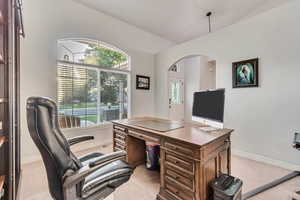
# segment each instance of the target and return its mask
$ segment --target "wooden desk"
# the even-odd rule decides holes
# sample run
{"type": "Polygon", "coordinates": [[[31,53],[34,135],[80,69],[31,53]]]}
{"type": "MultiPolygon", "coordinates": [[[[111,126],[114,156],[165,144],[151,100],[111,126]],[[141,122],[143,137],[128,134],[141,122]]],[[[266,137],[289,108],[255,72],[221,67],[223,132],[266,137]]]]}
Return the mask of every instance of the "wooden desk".
{"type": "MultiPolygon", "coordinates": [[[[134,119],[115,121],[113,123],[114,146],[113,144],[114,151],[125,150],[128,154],[126,159],[129,164],[136,165],[145,163],[145,141],[155,142],[161,145],[161,185],[157,200],[207,200],[212,198],[212,192],[209,186],[210,182],[219,176],[220,172],[230,174],[231,170],[231,162],[230,135],[233,129],[225,129],[207,132],[200,130],[201,124],[189,124],[185,123],[183,128],[178,129],[166,132],[161,132],[136,126],[131,123],[143,120],[150,120],[155,118],[138,118],[134,119]]],[[[167,122],[176,123],[169,121],[167,122]]]]}

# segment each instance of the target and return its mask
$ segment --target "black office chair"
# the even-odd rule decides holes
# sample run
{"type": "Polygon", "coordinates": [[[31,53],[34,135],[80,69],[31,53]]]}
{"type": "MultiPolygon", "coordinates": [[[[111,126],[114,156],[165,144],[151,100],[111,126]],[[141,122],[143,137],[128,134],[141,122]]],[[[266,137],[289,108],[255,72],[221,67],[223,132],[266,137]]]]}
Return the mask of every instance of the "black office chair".
{"type": "Polygon", "coordinates": [[[100,153],[92,153],[78,158],[70,151],[70,146],[80,142],[93,139],[93,136],[83,136],[74,138],[67,140],[62,133],[58,125],[57,108],[55,102],[47,98],[36,97],[32,97],[27,100],[27,118],[29,131],[32,138],[41,153],[45,167],[47,172],[48,184],[51,196],[56,200],[102,200],[111,194],[119,186],[128,181],[133,172],[134,168],[130,166],[123,160],[126,156],[126,152],[122,151],[104,155],[100,153]]]}

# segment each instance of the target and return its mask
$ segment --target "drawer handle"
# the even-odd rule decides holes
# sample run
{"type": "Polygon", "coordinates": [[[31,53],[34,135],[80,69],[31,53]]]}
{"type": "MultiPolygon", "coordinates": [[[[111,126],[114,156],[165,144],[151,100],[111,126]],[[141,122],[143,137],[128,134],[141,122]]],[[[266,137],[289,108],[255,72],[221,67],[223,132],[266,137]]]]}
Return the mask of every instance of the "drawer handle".
{"type": "Polygon", "coordinates": [[[177,189],[175,192],[176,195],[179,195],[180,193],[177,189]]]}
{"type": "Polygon", "coordinates": [[[175,179],[178,180],[181,178],[179,176],[175,176],[175,179]]]}
{"type": "Polygon", "coordinates": [[[175,164],[179,164],[180,162],[176,160],[175,163],[175,164]]]}

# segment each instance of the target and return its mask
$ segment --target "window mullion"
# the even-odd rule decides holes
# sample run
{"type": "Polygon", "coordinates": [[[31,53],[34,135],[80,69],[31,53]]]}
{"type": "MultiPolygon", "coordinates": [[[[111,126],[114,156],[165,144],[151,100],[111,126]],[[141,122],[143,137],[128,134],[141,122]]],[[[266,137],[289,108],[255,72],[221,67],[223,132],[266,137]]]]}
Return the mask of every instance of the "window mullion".
{"type": "Polygon", "coordinates": [[[100,79],[101,75],[100,77],[101,70],[97,70],[97,89],[98,93],[97,104],[97,120],[99,124],[101,121],[101,81],[100,79]]]}
{"type": "Polygon", "coordinates": [[[71,72],[72,76],[72,90],[71,97],[72,95],[71,99],[72,103],[71,101],[72,109],[72,114],[69,120],[70,120],[70,124],[71,126],[72,117],[74,117],[74,103],[73,105],[74,99],[73,100],[74,96],[74,67],[72,64],[71,70],[72,68],[71,72]]]}

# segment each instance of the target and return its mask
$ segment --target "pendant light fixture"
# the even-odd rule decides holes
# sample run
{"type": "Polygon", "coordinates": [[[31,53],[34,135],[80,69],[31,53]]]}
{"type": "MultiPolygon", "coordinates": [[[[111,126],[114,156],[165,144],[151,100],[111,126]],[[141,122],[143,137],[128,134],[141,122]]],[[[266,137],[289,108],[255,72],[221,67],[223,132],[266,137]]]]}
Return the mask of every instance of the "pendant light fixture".
{"type": "Polygon", "coordinates": [[[208,18],[209,32],[210,34],[211,32],[211,18],[212,12],[208,12],[206,15],[208,18]]]}

